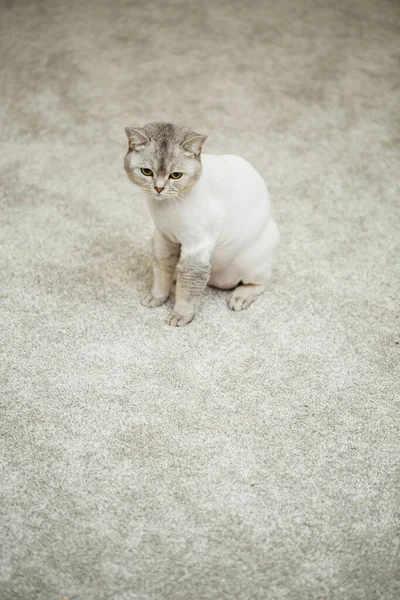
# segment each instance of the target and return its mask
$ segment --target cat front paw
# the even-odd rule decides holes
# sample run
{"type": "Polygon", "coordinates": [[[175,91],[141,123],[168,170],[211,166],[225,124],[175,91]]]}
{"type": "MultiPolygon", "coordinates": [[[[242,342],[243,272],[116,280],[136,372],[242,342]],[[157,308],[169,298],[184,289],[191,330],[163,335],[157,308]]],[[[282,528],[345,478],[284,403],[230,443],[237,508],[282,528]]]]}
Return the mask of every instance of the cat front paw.
{"type": "Polygon", "coordinates": [[[179,314],[175,312],[172,312],[167,319],[167,323],[172,326],[179,327],[185,326],[186,325],[192,321],[194,314],[192,313],[184,316],[179,314]]]}
{"type": "Polygon", "coordinates": [[[152,308],[160,306],[165,303],[168,297],[167,296],[159,297],[154,297],[151,293],[147,292],[141,298],[141,303],[143,306],[152,308]]]}

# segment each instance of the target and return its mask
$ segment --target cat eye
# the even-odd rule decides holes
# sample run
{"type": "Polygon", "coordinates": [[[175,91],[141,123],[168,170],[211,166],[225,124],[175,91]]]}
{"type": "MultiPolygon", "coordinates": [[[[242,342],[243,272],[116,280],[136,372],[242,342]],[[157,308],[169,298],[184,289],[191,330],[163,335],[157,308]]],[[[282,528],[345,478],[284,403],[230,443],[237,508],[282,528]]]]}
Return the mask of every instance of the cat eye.
{"type": "Polygon", "coordinates": [[[153,171],[151,169],[147,168],[141,168],[141,173],[146,176],[150,176],[153,175],[153,171]]]}
{"type": "Polygon", "coordinates": [[[180,179],[182,177],[183,173],[181,172],[173,172],[170,174],[170,178],[174,179],[177,180],[175,179],[180,179]]]}

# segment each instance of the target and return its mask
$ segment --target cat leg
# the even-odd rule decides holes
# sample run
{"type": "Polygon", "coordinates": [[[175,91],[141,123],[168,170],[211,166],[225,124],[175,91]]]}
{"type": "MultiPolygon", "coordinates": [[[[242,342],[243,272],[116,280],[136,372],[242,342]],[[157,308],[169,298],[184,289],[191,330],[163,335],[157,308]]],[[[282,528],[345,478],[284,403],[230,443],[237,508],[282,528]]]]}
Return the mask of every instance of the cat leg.
{"type": "Polygon", "coordinates": [[[209,286],[224,290],[233,290],[240,283],[241,279],[240,274],[237,269],[235,265],[230,265],[225,268],[218,271],[212,271],[208,284],[209,286]]]}
{"type": "Polygon", "coordinates": [[[266,284],[241,284],[234,290],[229,300],[229,309],[236,311],[240,311],[245,309],[253,303],[259,295],[263,293],[266,288],[266,284]]]}
{"type": "Polygon", "coordinates": [[[177,266],[176,300],[174,310],[168,318],[167,321],[170,325],[179,327],[188,324],[193,318],[196,307],[208,282],[211,270],[211,249],[207,247],[208,248],[198,249],[194,251],[182,249],[181,256],[177,266]]]}
{"type": "Polygon", "coordinates": [[[153,284],[150,292],[146,292],[141,298],[141,302],[144,306],[151,307],[161,306],[168,298],[171,292],[174,273],[179,257],[180,249],[180,245],[171,242],[164,237],[157,229],[154,234],[152,242],[153,250],[153,284]]]}
{"type": "MultiPolygon", "coordinates": [[[[248,262],[245,271],[249,274],[242,276],[240,285],[237,286],[232,293],[228,303],[231,310],[238,311],[244,310],[254,302],[265,290],[272,275],[272,254],[270,254],[268,258],[267,262],[257,268],[253,267],[251,271],[248,262]]],[[[242,266],[244,267],[244,262],[242,266]]]]}
{"type": "Polygon", "coordinates": [[[236,262],[242,274],[241,279],[241,284],[233,292],[229,301],[229,309],[237,311],[243,310],[252,304],[258,296],[262,294],[266,288],[268,282],[271,277],[276,247],[279,241],[279,233],[275,222],[271,217],[265,230],[245,252],[241,256],[236,258],[236,262]]]}

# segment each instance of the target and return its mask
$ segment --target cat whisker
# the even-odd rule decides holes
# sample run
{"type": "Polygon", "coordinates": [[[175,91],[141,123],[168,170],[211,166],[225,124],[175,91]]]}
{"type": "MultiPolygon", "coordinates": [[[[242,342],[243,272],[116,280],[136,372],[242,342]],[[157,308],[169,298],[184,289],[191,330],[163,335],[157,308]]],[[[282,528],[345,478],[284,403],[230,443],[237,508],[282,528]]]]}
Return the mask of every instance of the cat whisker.
{"type": "Polygon", "coordinates": [[[187,203],[188,199],[187,197],[181,194],[177,193],[177,197],[185,203],[187,203]]]}

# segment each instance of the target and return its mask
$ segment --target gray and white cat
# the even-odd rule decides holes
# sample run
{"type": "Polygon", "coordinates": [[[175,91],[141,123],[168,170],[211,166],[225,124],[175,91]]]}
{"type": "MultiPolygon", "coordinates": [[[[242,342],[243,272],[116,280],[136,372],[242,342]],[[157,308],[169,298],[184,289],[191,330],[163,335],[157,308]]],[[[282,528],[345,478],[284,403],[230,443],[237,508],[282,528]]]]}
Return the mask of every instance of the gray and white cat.
{"type": "Polygon", "coordinates": [[[168,299],[176,274],[176,297],[174,309],[168,318],[168,323],[175,326],[184,326],[192,320],[199,300],[207,284],[223,289],[234,289],[229,301],[231,310],[241,310],[248,307],[264,290],[271,273],[274,251],[279,239],[278,228],[270,215],[268,191],[260,174],[244,159],[234,155],[201,155],[202,147],[207,138],[185,127],[166,123],[149,123],[142,128],[126,127],[129,145],[124,164],[128,177],[145,195],[156,228],[153,239],[153,284],[150,292],[144,295],[141,302],[148,307],[160,306],[168,299]]]}

